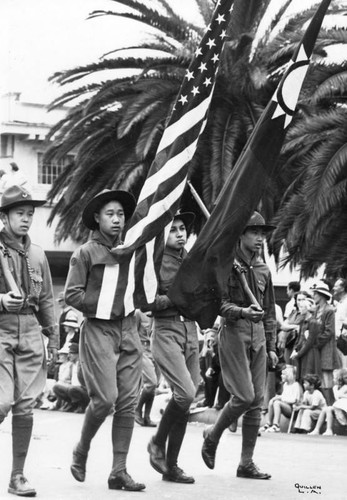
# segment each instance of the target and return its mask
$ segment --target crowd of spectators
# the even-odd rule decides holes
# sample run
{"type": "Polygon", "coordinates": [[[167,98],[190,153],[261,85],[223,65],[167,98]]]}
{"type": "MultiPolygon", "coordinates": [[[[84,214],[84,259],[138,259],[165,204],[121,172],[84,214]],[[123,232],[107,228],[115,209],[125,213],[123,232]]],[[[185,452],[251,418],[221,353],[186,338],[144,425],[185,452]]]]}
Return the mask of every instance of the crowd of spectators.
{"type": "MultiPolygon", "coordinates": [[[[277,305],[276,313],[277,325],[277,348],[278,362],[276,368],[269,368],[263,411],[263,425],[260,432],[280,432],[281,429],[299,433],[331,435],[342,426],[347,429],[347,324],[347,280],[339,277],[331,287],[326,280],[321,280],[307,290],[302,289],[300,282],[289,282],[287,288],[288,301],[283,309],[277,305]]],[[[196,410],[207,408],[221,409],[229,397],[224,388],[222,375],[218,361],[218,323],[213,328],[203,331],[203,344],[200,354],[200,366],[204,389],[204,393],[195,406],[196,410]]]]}

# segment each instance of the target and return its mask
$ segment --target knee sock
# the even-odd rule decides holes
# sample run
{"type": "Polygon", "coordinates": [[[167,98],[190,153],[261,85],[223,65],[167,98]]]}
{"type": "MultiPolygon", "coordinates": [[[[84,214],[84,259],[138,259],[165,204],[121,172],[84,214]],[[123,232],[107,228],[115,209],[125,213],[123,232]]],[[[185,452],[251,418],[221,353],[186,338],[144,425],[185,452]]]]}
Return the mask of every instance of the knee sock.
{"type": "Polygon", "coordinates": [[[89,451],[90,447],[91,441],[104,421],[105,417],[100,418],[95,416],[94,415],[89,405],[86,411],[84,420],[82,428],[80,440],[78,444],[78,450],[83,454],[87,455],[89,451]]]}
{"type": "Polygon", "coordinates": [[[33,425],[33,415],[14,415],[12,418],[12,449],[13,457],[11,477],[17,474],[23,474],[23,471],[26,458],[31,438],[33,425]]]}
{"type": "Polygon", "coordinates": [[[240,464],[244,465],[248,463],[252,460],[255,447],[258,435],[260,424],[260,418],[244,415],[242,423],[242,442],[241,459],[240,464]]]}
{"type": "Polygon", "coordinates": [[[220,438],[223,433],[225,429],[229,427],[233,421],[237,420],[240,414],[236,414],[231,407],[229,402],[224,405],[224,407],[219,414],[217,419],[211,430],[208,433],[208,438],[217,443],[219,442],[220,438]]]}
{"type": "Polygon", "coordinates": [[[189,417],[189,411],[182,410],[181,414],[176,420],[169,432],[168,441],[167,452],[166,459],[168,467],[171,468],[177,465],[177,461],[178,457],[184,438],[189,417]]]}
{"type": "Polygon", "coordinates": [[[171,429],[177,418],[179,418],[182,413],[182,409],[175,401],[173,397],[172,397],[167,405],[160,422],[158,427],[157,432],[153,439],[154,443],[161,447],[165,447],[167,438],[171,429]]]}
{"type": "Polygon", "coordinates": [[[113,456],[112,474],[116,474],[121,471],[126,469],[126,462],[134,427],[134,417],[130,416],[120,416],[114,415],[112,425],[112,434],[113,456]]]}

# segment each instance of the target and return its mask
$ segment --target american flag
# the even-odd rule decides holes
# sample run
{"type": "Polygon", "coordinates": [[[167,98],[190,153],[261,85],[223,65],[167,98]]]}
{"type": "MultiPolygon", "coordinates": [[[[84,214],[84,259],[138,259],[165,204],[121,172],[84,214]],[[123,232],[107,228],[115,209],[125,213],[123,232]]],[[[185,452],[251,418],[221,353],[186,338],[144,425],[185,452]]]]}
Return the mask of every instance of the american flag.
{"type": "Polygon", "coordinates": [[[138,307],[153,303],[157,289],[157,280],[164,248],[174,216],[179,208],[180,200],[186,185],[189,164],[195,152],[199,138],[205,127],[219,65],[220,56],[227,33],[227,29],[234,0],[218,0],[212,19],[187,71],[153,162],[139,197],[136,209],[130,221],[123,245],[119,246],[112,251],[121,261],[128,261],[128,278],[124,298],[125,315],[138,307]]]}

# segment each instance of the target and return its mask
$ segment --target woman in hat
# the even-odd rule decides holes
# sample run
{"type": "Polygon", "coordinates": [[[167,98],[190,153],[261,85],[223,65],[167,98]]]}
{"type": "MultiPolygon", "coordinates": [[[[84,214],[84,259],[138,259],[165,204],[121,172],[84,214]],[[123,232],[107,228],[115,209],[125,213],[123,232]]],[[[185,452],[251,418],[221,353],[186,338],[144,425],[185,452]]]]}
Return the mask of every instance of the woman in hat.
{"type": "Polygon", "coordinates": [[[134,425],[135,411],[141,381],[142,361],[142,351],[134,314],[124,317],[123,304],[117,302],[117,285],[121,286],[124,275],[122,264],[118,264],[111,252],[112,248],[120,244],[125,223],[135,209],[135,201],[132,195],[125,191],[106,189],[97,195],[88,203],[83,212],[82,219],[86,227],[93,231],[90,240],[75,251],[70,262],[70,267],[65,288],[65,299],[67,303],[82,313],[84,317],[80,334],[80,358],[83,375],[90,399],[86,412],[79,442],[73,451],[72,474],[77,481],[84,481],[86,476],[86,463],[92,439],[110,412],[114,408],[112,428],[113,463],[108,482],[109,489],[122,489],[130,491],[140,491],[146,488],[144,484],[135,482],[127,472],[126,462],[134,425]]]}
{"type": "Polygon", "coordinates": [[[41,395],[46,381],[45,350],[42,340],[42,333],[49,337],[48,352],[53,361],[57,359],[58,337],[55,325],[52,282],[49,266],[43,250],[38,246],[31,243],[28,232],[32,224],[35,208],[44,204],[45,200],[33,200],[27,189],[17,186],[11,186],[2,195],[0,209],[2,222],[4,226],[0,234],[0,318],[1,323],[0,336],[0,424],[12,408],[12,442],[13,458],[9,492],[21,496],[33,496],[37,493],[24,476],[23,470],[31,438],[33,423],[33,412],[37,399],[41,395]]]}
{"type": "Polygon", "coordinates": [[[322,382],[321,389],[329,406],[334,403],[333,387],[333,370],[341,367],[336,345],[335,328],[335,312],[334,308],[330,303],[332,295],[327,284],[323,280],[312,287],[312,292],[316,307],[315,317],[319,325],[319,331],[317,339],[317,344],[320,351],[322,374],[322,382]]]}
{"type": "Polygon", "coordinates": [[[300,315],[298,336],[294,344],[290,358],[297,368],[297,380],[302,383],[304,376],[312,372],[322,378],[320,354],[317,345],[317,339],[319,332],[319,325],[314,316],[315,310],[315,303],[305,290],[297,293],[296,299],[300,315]]]}
{"type": "Polygon", "coordinates": [[[175,215],[166,244],[161,265],[158,292],[152,311],[153,316],[152,353],[155,360],[172,391],[172,396],[164,412],[156,433],[151,439],[148,445],[148,450],[152,467],[163,476],[163,480],[181,483],[194,483],[194,478],[188,475],[176,464],[185,434],[189,415],[189,408],[194,399],[200,378],[198,337],[195,322],[181,316],[168,297],[167,293],[186,254],[185,246],[187,239],[187,232],[194,221],[195,215],[189,212],[182,212],[175,215]]]}

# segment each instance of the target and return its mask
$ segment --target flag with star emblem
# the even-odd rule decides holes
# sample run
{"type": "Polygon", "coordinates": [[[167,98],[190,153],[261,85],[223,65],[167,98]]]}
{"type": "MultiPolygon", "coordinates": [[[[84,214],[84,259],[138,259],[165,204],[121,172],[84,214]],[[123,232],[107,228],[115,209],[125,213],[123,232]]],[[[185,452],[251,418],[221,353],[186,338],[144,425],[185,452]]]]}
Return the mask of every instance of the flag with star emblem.
{"type": "Polygon", "coordinates": [[[143,307],[154,302],[157,286],[157,281],[164,248],[174,216],[179,208],[180,200],[186,185],[189,164],[195,152],[199,138],[206,124],[209,106],[211,101],[221,53],[225,39],[227,26],[229,22],[233,0],[218,0],[212,19],[188,69],[162,137],[154,160],[150,168],[147,178],[141,191],[135,211],[130,221],[123,245],[117,247],[111,252],[124,264],[128,261],[128,279],[124,299],[125,315],[137,307],[143,307]]]}
{"type": "Polygon", "coordinates": [[[259,119],[246,145],[219,196],[211,215],[179,270],[174,283],[169,292],[169,297],[183,315],[198,322],[202,329],[212,327],[220,309],[221,296],[225,281],[232,269],[235,247],[250,217],[257,206],[268,181],[273,175],[287,129],[292,119],[303,82],[309,65],[309,61],[326,11],[331,0],[323,0],[311,21],[273,97],[259,119]]]}

